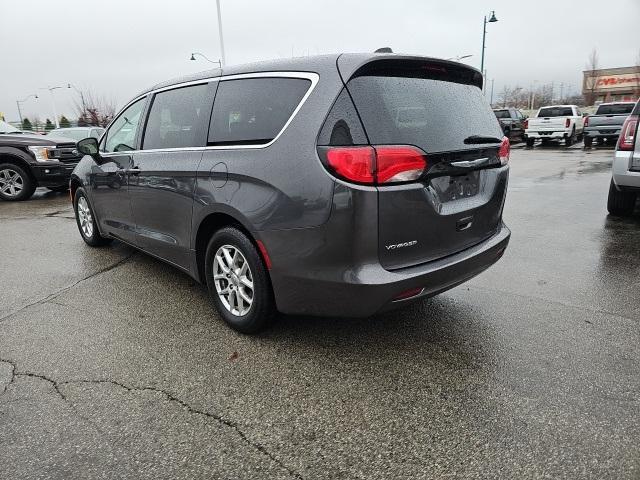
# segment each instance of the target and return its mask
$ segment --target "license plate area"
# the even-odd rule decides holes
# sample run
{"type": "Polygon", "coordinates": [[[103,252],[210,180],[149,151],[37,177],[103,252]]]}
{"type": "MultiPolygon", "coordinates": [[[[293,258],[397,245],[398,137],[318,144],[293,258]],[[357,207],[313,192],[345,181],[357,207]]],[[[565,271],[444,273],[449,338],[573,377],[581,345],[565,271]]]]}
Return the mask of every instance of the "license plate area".
{"type": "Polygon", "coordinates": [[[481,171],[477,170],[465,174],[450,176],[442,176],[431,179],[431,185],[438,197],[440,203],[444,203],[473,197],[479,194],[481,171]]]}

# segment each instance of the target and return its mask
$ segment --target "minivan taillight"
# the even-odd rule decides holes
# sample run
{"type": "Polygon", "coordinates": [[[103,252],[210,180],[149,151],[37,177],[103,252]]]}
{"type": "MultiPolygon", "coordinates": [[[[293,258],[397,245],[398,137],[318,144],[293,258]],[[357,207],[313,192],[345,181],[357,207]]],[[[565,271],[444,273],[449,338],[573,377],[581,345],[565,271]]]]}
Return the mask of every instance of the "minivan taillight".
{"type": "Polygon", "coordinates": [[[510,154],[510,139],[504,135],[499,148],[498,154],[500,161],[501,165],[505,165],[509,162],[510,154]]]}
{"type": "Polygon", "coordinates": [[[618,150],[629,151],[634,149],[635,145],[635,140],[639,117],[638,115],[629,115],[625,121],[621,130],[621,133],[619,137],[617,148],[618,150]]]}
{"type": "Polygon", "coordinates": [[[568,117],[565,121],[565,128],[569,128],[570,124],[570,120],[568,117]]]}
{"type": "Polygon", "coordinates": [[[386,184],[411,181],[418,179],[424,171],[427,165],[426,157],[422,151],[412,146],[365,146],[361,147],[329,147],[326,151],[326,159],[329,167],[337,176],[348,181],[364,184],[386,184]]]}

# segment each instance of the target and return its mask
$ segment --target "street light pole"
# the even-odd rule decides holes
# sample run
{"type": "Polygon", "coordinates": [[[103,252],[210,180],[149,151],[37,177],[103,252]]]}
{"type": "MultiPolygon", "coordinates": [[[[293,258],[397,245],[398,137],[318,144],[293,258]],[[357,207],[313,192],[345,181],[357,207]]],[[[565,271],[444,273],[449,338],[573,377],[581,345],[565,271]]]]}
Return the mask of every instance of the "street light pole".
{"type": "Polygon", "coordinates": [[[20,104],[26,102],[29,98],[33,97],[38,100],[38,95],[36,94],[31,94],[21,100],[16,100],[16,103],[20,120],[21,127],[22,129],[23,122],[23,118],[22,116],[20,104]]]}
{"type": "Polygon", "coordinates": [[[53,90],[59,89],[65,87],[59,86],[51,87],[47,86],[46,88],[42,87],[39,89],[43,90],[46,89],[50,92],[52,108],[54,117],[54,121],[56,128],[60,128],[59,121],[57,114],[55,102],[55,98],[53,94],[53,90]]]}
{"type": "Polygon", "coordinates": [[[218,23],[219,37],[221,53],[221,68],[226,64],[226,60],[224,46],[222,26],[221,13],[220,0],[216,0],[217,10],[218,23]]]}
{"type": "MultiPolygon", "coordinates": [[[[489,19],[487,21],[487,15],[484,16],[483,27],[482,52],[481,50],[481,63],[480,70],[484,77],[484,68],[485,48],[487,27],[487,23],[494,23],[498,21],[495,15],[495,11],[492,11],[489,19]]],[[[483,89],[484,87],[484,79],[483,80],[483,89]]]]}

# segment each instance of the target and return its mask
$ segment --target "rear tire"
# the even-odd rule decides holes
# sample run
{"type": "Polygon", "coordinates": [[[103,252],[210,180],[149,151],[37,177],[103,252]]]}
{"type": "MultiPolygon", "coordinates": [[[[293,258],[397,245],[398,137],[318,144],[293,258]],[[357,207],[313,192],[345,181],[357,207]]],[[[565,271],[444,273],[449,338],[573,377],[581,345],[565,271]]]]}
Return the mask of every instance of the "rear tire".
{"type": "Polygon", "coordinates": [[[531,138],[526,138],[526,147],[529,148],[533,148],[535,143],[535,139],[531,138]]]}
{"type": "Polygon", "coordinates": [[[0,166],[0,199],[8,201],[23,201],[29,199],[33,194],[36,188],[36,184],[31,178],[28,173],[23,167],[10,163],[2,163],[0,166]]]}
{"type": "Polygon", "coordinates": [[[584,147],[587,148],[592,148],[593,140],[593,138],[591,137],[584,137],[584,147]]]}
{"type": "Polygon", "coordinates": [[[82,188],[78,188],[75,193],[74,200],[74,208],[77,226],[83,239],[87,245],[94,247],[98,247],[110,244],[113,239],[104,237],[99,232],[97,226],[97,220],[94,212],[89,202],[85,192],[82,188]]]}
{"type": "Polygon", "coordinates": [[[612,179],[611,181],[608,197],[607,208],[610,214],[616,216],[630,216],[634,210],[636,199],[636,194],[632,192],[619,191],[612,179]]]}
{"type": "Polygon", "coordinates": [[[225,227],[215,232],[208,244],[205,260],[205,276],[210,298],[220,315],[231,328],[242,333],[251,334],[261,331],[273,322],[276,312],[274,297],[269,275],[259,252],[250,239],[239,229],[232,227],[225,227]]]}
{"type": "Polygon", "coordinates": [[[575,128],[574,128],[571,133],[569,137],[568,135],[565,139],[565,146],[568,147],[572,146],[574,142],[575,138],[575,128]]]}

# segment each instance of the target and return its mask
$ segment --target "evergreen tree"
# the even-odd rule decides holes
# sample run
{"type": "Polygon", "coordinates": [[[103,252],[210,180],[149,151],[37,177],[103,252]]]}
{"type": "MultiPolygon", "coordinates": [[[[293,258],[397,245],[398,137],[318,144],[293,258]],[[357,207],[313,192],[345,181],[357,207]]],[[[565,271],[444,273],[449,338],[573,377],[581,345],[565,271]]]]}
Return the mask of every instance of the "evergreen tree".
{"type": "Polygon", "coordinates": [[[71,127],[70,121],[63,115],[62,115],[59,122],[61,128],[67,128],[71,127]]]}
{"type": "Polygon", "coordinates": [[[54,128],[54,126],[51,121],[47,118],[45,124],[45,130],[48,131],[53,130],[54,128]]]}
{"type": "Polygon", "coordinates": [[[28,118],[24,118],[22,122],[22,130],[33,130],[32,124],[30,120],[28,118]]]}

